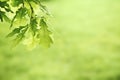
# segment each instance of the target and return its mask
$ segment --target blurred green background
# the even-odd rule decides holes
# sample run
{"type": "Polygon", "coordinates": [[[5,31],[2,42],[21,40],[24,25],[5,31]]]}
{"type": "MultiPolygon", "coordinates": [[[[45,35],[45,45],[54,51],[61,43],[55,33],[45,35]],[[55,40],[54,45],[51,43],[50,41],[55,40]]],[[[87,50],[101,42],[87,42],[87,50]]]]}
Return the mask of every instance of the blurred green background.
{"type": "Polygon", "coordinates": [[[25,46],[21,45],[18,45],[15,49],[11,49],[10,46],[10,40],[8,40],[4,37],[8,34],[9,28],[9,24],[5,23],[0,23],[0,80],[120,80],[120,0],[48,0],[48,2],[46,1],[42,3],[46,5],[47,5],[48,9],[49,9],[53,16],[51,19],[49,24],[51,29],[53,32],[54,39],[54,43],[49,49],[45,49],[40,46],[31,51],[27,50],[25,46]]]}

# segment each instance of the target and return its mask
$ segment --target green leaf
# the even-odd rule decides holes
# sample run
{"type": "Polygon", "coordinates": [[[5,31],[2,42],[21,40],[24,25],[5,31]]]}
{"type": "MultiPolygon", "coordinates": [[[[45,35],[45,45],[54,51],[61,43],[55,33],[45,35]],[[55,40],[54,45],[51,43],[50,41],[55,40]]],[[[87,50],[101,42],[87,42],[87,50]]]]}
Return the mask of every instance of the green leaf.
{"type": "Polygon", "coordinates": [[[6,14],[2,11],[0,11],[0,17],[2,23],[3,21],[3,15],[6,14]]]}
{"type": "Polygon", "coordinates": [[[0,18],[1,22],[3,22],[3,18],[0,12],[0,18]]]}
{"type": "Polygon", "coordinates": [[[5,14],[5,12],[1,11],[0,12],[0,16],[1,22],[3,22],[3,18],[6,22],[10,22],[10,20],[5,14]]]}
{"type": "Polygon", "coordinates": [[[0,7],[2,8],[9,7],[9,4],[8,6],[7,1],[0,1],[0,7]]]}
{"type": "Polygon", "coordinates": [[[25,17],[25,16],[27,13],[27,9],[22,7],[19,9],[18,10],[16,13],[16,18],[19,19],[25,17]]]}
{"type": "Polygon", "coordinates": [[[23,39],[25,37],[24,34],[20,33],[21,34],[18,34],[16,38],[13,40],[13,44],[12,47],[14,47],[20,43],[23,39]]]}
{"type": "Polygon", "coordinates": [[[0,1],[0,7],[4,9],[8,12],[14,13],[13,12],[10,8],[9,3],[8,5],[7,0],[5,1],[0,1]]]}
{"type": "Polygon", "coordinates": [[[17,7],[24,2],[22,1],[24,0],[11,0],[11,4],[13,7],[17,7]]]}
{"type": "Polygon", "coordinates": [[[37,18],[32,18],[30,23],[30,27],[33,35],[34,37],[38,29],[37,30],[38,25],[37,27],[38,21],[37,23],[37,18]]]}
{"type": "Polygon", "coordinates": [[[10,22],[11,20],[4,14],[3,13],[3,17],[6,22],[10,22]]]}
{"type": "Polygon", "coordinates": [[[43,20],[45,19],[41,19],[40,22],[41,29],[39,31],[39,35],[38,33],[37,37],[40,38],[40,44],[44,46],[45,47],[50,47],[50,46],[53,42],[53,41],[50,35],[52,32],[48,30],[48,27],[45,21],[43,20]]]}
{"type": "Polygon", "coordinates": [[[27,11],[29,17],[31,17],[31,8],[28,2],[27,3],[25,0],[24,5],[27,11]]]}
{"type": "Polygon", "coordinates": [[[21,8],[23,7],[19,8],[16,12],[16,13],[11,22],[10,28],[14,25],[12,24],[16,24],[15,23],[21,26],[23,26],[27,24],[27,20],[28,21],[26,17],[27,13],[27,9],[25,8],[21,8]]]}
{"type": "Polygon", "coordinates": [[[15,34],[19,34],[22,28],[23,29],[25,27],[18,27],[20,28],[16,28],[10,33],[5,37],[11,37],[15,35],[15,34]]]}
{"type": "Polygon", "coordinates": [[[49,11],[48,11],[47,7],[41,4],[40,5],[41,8],[40,9],[45,13],[48,15],[50,15],[49,11]]]}

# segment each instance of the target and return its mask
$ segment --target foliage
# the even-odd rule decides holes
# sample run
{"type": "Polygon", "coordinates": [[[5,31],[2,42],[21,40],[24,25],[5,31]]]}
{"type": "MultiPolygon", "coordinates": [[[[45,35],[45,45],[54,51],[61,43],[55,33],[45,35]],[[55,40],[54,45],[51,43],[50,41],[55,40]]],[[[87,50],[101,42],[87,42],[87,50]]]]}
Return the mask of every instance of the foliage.
{"type": "Polygon", "coordinates": [[[35,45],[40,44],[46,47],[49,47],[53,42],[51,36],[51,31],[48,30],[47,19],[50,14],[49,13],[46,7],[47,6],[42,5],[40,0],[0,0],[0,20],[1,22],[5,21],[10,23],[10,29],[12,30],[7,36],[7,37],[11,37],[14,38],[13,41],[14,42],[13,47],[15,46],[22,41],[23,41],[28,45],[32,45],[37,46],[35,45]],[[27,40],[27,44],[26,42],[27,40]],[[34,43],[36,44],[33,44],[34,43]]]}

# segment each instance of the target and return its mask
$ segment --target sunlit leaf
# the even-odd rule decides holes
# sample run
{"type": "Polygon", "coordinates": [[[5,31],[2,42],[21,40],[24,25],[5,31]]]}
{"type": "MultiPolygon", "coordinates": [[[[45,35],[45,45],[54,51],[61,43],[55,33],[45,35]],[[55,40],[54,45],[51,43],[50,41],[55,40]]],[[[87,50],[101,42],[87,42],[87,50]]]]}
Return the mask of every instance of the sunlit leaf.
{"type": "Polygon", "coordinates": [[[45,19],[41,19],[40,22],[41,29],[40,30],[38,36],[40,39],[40,44],[44,46],[45,47],[50,47],[50,46],[53,42],[53,41],[50,35],[51,33],[52,32],[48,30],[48,27],[45,21],[43,20],[45,19]]]}

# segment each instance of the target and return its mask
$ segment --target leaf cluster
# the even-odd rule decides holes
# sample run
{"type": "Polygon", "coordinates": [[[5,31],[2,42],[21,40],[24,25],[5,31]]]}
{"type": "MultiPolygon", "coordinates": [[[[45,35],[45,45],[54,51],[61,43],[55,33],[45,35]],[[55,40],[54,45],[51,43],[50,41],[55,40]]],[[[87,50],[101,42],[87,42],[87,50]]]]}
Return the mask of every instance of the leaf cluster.
{"type": "Polygon", "coordinates": [[[8,37],[12,37],[13,39],[13,43],[14,41],[13,47],[20,43],[22,41],[26,41],[26,40],[28,41],[24,44],[31,45],[35,45],[40,44],[46,47],[50,47],[50,46],[53,42],[51,36],[52,32],[48,29],[47,20],[48,16],[50,15],[46,7],[47,6],[42,5],[40,0],[0,0],[0,20],[1,22],[6,21],[10,23],[10,27],[11,31],[7,36],[8,37]],[[36,44],[33,44],[34,43],[36,44]]]}

